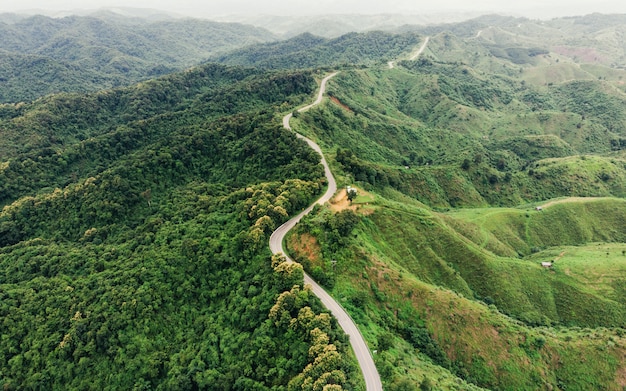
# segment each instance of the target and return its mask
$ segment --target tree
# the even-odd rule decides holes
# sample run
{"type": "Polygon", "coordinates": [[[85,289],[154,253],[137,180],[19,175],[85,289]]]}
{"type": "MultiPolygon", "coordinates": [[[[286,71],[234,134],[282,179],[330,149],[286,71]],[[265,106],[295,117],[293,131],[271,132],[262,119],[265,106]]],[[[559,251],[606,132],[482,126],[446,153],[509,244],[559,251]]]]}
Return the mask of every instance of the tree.
{"type": "Polygon", "coordinates": [[[350,187],[347,191],[347,197],[351,204],[355,197],[356,199],[357,193],[356,189],[350,187]]]}
{"type": "Polygon", "coordinates": [[[432,390],[432,383],[430,379],[429,378],[425,378],[420,385],[420,390],[424,391],[428,391],[432,390]]]}
{"type": "Polygon", "coordinates": [[[467,159],[464,159],[461,165],[461,168],[466,171],[471,167],[471,163],[469,159],[465,158],[467,159]]]}

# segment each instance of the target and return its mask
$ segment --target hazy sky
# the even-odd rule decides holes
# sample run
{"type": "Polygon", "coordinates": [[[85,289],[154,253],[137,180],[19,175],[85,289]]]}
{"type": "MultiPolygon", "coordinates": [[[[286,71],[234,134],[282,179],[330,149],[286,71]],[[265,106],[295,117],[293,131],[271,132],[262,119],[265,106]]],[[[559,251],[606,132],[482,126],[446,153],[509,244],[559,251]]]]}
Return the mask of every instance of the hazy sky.
{"type": "Polygon", "coordinates": [[[468,11],[495,12],[546,18],[556,16],[578,15],[595,12],[610,13],[626,13],[626,1],[622,0],[526,0],[522,1],[498,0],[388,0],[381,1],[367,0],[12,0],[0,0],[0,12],[12,12],[31,9],[60,10],[87,9],[97,9],[103,7],[132,7],[157,9],[200,17],[220,16],[230,14],[265,14],[288,15],[342,13],[410,13],[415,14],[426,13],[468,11]]]}

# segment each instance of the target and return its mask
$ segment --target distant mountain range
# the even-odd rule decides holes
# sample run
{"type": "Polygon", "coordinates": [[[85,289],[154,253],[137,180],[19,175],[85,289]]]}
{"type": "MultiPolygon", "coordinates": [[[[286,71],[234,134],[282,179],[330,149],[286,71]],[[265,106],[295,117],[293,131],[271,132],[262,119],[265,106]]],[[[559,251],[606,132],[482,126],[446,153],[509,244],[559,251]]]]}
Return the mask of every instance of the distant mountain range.
{"type": "Polygon", "coordinates": [[[8,14],[0,15],[0,102],[12,102],[32,99],[46,94],[64,91],[91,91],[123,85],[168,73],[198,64],[213,54],[252,44],[278,40],[276,36],[265,29],[233,23],[222,23],[196,19],[173,19],[154,21],[104,11],[92,16],[69,16],[61,18],[53,18],[39,15],[24,17],[8,14]]]}

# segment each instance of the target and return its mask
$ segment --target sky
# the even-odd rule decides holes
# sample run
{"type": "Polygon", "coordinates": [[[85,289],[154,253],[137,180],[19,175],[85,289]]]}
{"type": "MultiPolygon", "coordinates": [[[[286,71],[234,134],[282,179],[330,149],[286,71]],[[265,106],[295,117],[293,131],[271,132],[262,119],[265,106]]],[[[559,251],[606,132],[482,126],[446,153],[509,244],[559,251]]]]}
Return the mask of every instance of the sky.
{"type": "Polygon", "coordinates": [[[537,18],[580,15],[596,12],[607,13],[626,13],[626,1],[622,0],[526,0],[522,1],[500,0],[330,0],[157,0],[21,0],[15,1],[0,0],[0,12],[16,12],[22,10],[42,9],[52,11],[60,11],[94,9],[113,7],[128,7],[157,9],[184,15],[207,18],[236,14],[245,15],[298,15],[344,13],[377,14],[381,13],[394,14],[412,14],[453,13],[469,11],[475,12],[496,13],[537,18]]]}

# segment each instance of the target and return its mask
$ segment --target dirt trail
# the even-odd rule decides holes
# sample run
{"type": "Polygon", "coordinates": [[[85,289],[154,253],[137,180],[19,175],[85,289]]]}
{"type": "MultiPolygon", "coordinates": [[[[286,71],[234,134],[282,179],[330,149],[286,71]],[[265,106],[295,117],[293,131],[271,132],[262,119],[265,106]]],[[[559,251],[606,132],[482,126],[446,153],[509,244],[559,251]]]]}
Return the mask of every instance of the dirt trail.
{"type": "MultiPolygon", "coordinates": [[[[425,49],[429,41],[430,37],[427,36],[425,40],[422,45],[415,54],[410,57],[409,60],[413,61],[418,59],[419,57],[425,49]]],[[[389,69],[394,69],[395,67],[395,61],[390,61],[387,63],[389,69]]]]}

